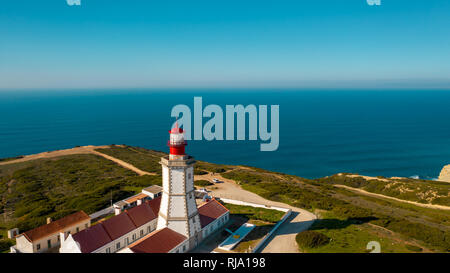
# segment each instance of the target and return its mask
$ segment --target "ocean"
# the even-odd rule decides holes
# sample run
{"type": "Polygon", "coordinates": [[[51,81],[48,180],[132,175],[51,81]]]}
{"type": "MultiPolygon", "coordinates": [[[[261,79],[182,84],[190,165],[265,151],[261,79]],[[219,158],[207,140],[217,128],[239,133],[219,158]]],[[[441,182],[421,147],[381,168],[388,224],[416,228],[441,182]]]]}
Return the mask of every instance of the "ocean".
{"type": "Polygon", "coordinates": [[[0,158],[30,154],[85,145],[125,144],[163,151],[167,151],[168,131],[174,119],[170,117],[171,108],[178,104],[187,104],[193,112],[193,96],[202,96],[204,106],[215,103],[225,109],[226,104],[280,105],[280,140],[278,150],[273,152],[260,152],[260,141],[189,141],[186,151],[197,159],[217,163],[247,165],[309,178],[323,177],[341,172],[348,172],[370,175],[417,177],[428,179],[437,178],[442,167],[450,162],[450,91],[430,90],[352,91],[336,90],[211,90],[202,89],[198,90],[144,90],[40,91],[12,91],[0,92],[0,158]]]}

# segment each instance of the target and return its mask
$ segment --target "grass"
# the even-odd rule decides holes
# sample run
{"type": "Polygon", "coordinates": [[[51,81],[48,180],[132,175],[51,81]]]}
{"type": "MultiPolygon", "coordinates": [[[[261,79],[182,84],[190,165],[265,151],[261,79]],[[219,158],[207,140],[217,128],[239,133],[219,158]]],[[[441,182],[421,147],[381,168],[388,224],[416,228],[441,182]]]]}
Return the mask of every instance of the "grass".
{"type": "MultiPolygon", "coordinates": [[[[335,197],[333,186],[319,180],[297,179],[292,176],[281,176],[270,173],[265,173],[248,170],[235,170],[223,174],[224,177],[238,181],[243,188],[270,200],[283,202],[295,206],[307,209],[311,211],[322,210],[332,215],[340,221],[375,223],[411,239],[418,240],[429,246],[434,250],[440,252],[446,252],[450,251],[450,232],[446,229],[441,229],[421,223],[412,222],[402,217],[381,212],[359,205],[359,206],[345,200],[335,197]]],[[[353,224],[345,225],[338,229],[331,229],[337,233],[332,235],[346,234],[353,224]]],[[[365,233],[361,231],[361,235],[353,233],[352,236],[361,237],[365,240],[365,233]]],[[[339,241],[345,242],[344,237],[338,238],[339,241]]]]}
{"type": "Polygon", "coordinates": [[[133,165],[139,169],[152,173],[161,174],[161,166],[159,163],[161,157],[166,155],[165,153],[157,151],[149,150],[144,148],[127,146],[122,146],[110,145],[110,148],[106,148],[96,149],[96,151],[106,154],[124,161],[133,165]]]}
{"type": "Polygon", "coordinates": [[[318,179],[321,183],[340,184],[365,190],[369,192],[381,194],[405,200],[428,204],[433,204],[450,206],[450,183],[436,181],[412,179],[407,178],[399,179],[392,179],[380,177],[384,181],[376,179],[368,180],[361,177],[352,177],[346,174],[336,175],[318,179]]]}
{"type": "Polygon", "coordinates": [[[270,223],[275,223],[279,221],[283,217],[284,213],[280,211],[271,209],[259,208],[249,206],[233,205],[235,204],[224,203],[224,206],[230,210],[230,214],[237,215],[253,220],[258,220],[270,223]]]}
{"type": "Polygon", "coordinates": [[[136,190],[154,184],[161,184],[161,176],[139,176],[133,172],[99,156],[93,155],[72,155],[50,159],[41,159],[23,163],[19,163],[0,166],[0,206],[6,219],[0,223],[2,228],[18,227],[22,232],[44,224],[47,216],[57,219],[82,209],[89,214],[109,206],[112,193],[113,202],[135,194],[136,190]]]}

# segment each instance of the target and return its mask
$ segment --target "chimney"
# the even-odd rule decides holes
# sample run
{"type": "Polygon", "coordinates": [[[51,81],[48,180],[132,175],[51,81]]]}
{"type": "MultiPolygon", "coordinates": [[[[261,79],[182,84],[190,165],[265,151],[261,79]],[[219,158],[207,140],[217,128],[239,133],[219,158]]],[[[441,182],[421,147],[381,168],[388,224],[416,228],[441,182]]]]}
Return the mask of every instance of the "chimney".
{"type": "Polygon", "coordinates": [[[47,221],[46,219],[47,224],[50,224],[52,222],[52,218],[51,217],[47,217],[47,221]]]}
{"type": "Polygon", "coordinates": [[[64,232],[60,232],[59,235],[60,243],[62,244],[65,240],[65,233],[64,232]]]}

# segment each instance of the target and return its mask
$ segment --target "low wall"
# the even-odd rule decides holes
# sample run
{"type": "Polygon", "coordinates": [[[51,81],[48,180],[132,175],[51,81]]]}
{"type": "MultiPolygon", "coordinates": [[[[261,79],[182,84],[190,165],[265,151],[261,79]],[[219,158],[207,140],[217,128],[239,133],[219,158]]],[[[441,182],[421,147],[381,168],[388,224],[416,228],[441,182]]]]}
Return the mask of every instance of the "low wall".
{"type": "Polygon", "coordinates": [[[282,218],[269,233],[265,236],[261,240],[255,247],[252,251],[252,253],[255,253],[259,251],[259,250],[262,246],[273,234],[279,227],[280,225],[284,223],[287,218],[291,215],[292,210],[290,209],[289,209],[282,218]]]}
{"type": "Polygon", "coordinates": [[[90,218],[93,219],[97,218],[101,216],[110,214],[114,212],[114,208],[112,207],[108,207],[104,209],[96,212],[92,214],[89,215],[90,218]]]}
{"type": "Polygon", "coordinates": [[[286,220],[291,214],[292,210],[290,209],[272,206],[268,206],[260,204],[253,203],[237,200],[222,198],[220,198],[221,201],[232,204],[237,205],[249,206],[261,208],[277,210],[285,212],[285,213],[281,220],[277,222],[277,223],[271,231],[262,238],[252,251],[252,253],[254,253],[258,251],[264,244],[274,233],[286,220]]]}
{"type": "Polygon", "coordinates": [[[217,198],[226,203],[228,203],[238,205],[249,206],[262,208],[271,209],[277,210],[285,212],[289,211],[290,209],[272,206],[268,206],[260,204],[253,203],[237,200],[230,199],[224,198],[217,198]]]}

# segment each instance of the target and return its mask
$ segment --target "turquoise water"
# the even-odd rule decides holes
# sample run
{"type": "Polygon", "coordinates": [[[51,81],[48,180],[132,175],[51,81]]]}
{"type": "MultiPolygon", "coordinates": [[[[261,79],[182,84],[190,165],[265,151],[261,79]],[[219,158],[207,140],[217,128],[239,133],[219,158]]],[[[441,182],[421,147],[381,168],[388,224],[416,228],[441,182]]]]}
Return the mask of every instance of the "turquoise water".
{"type": "Polygon", "coordinates": [[[199,159],[219,163],[249,165],[311,178],[329,175],[340,172],[353,172],[369,175],[400,176],[416,176],[429,179],[437,177],[442,166],[450,163],[450,91],[307,91],[231,90],[197,91],[193,90],[151,91],[106,90],[102,91],[28,92],[0,92],[0,157],[9,157],[83,145],[126,144],[167,151],[168,130],[173,120],[170,116],[171,108],[177,104],[187,104],[193,109],[193,96],[203,96],[203,106],[210,104],[219,104],[224,110],[226,104],[280,104],[280,146],[276,152],[260,152],[260,141],[190,141],[187,149],[188,153],[199,159]]]}

